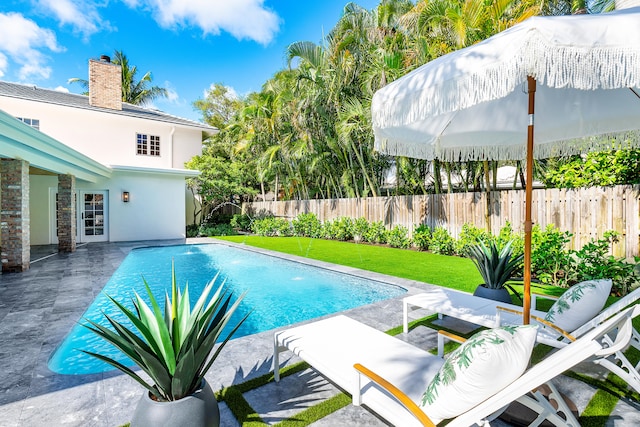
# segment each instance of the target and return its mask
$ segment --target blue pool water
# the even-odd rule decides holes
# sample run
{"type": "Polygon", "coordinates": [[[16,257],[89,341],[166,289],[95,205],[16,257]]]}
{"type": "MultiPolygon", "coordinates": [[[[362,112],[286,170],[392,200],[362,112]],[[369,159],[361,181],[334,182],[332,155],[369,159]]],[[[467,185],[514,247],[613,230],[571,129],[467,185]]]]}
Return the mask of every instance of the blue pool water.
{"type": "MultiPolygon", "coordinates": [[[[174,260],[178,284],[181,289],[188,281],[190,298],[193,304],[204,287],[218,272],[236,297],[246,290],[247,294],[234,315],[239,319],[250,311],[249,317],[235,334],[234,338],[249,335],[398,296],[407,291],[403,288],[360,278],[224,245],[213,244],[209,245],[186,245],[137,249],[129,254],[105,286],[103,291],[88,308],[82,317],[108,326],[102,315],[103,311],[120,321],[127,322],[105,295],[109,295],[130,308],[134,289],[142,298],[146,295],[142,278],[146,279],[153,291],[155,297],[163,304],[165,291],[170,288],[171,260],[174,260]]],[[[49,367],[52,371],[63,374],[84,374],[102,372],[113,369],[108,365],[77,350],[83,349],[118,358],[121,363],[132,365],[131,361],[110,345],[78,323],[71,331],[49,360],[49,367]]]]}

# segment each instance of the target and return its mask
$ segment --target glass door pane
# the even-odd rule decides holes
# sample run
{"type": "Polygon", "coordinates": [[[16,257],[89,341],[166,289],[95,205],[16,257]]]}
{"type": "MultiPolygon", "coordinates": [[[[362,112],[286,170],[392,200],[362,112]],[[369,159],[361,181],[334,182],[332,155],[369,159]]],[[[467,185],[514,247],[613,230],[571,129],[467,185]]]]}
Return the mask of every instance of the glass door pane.
{"type": "Polygon", "coordinates": [[[83,241],[107,241],[106,230],[106,208],[105,204],[106,200],[106,192],[95,192],[91,193],[84,193],[82,197],[83,205],[81,235],[83,241]]]}

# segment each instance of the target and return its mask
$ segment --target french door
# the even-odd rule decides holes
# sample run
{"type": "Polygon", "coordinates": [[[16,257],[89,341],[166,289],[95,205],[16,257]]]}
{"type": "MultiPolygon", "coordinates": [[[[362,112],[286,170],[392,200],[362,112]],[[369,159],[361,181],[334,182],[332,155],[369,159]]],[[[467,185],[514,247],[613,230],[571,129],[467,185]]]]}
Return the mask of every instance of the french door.
{"type": "Polygon", "coordinates": [[[79,242],[97,242],[108,241],[108,220],[107,216],[108,208],[107,204],[108,198],[108,191],[82,191],[80,194],[80,213],[79,242]]]}

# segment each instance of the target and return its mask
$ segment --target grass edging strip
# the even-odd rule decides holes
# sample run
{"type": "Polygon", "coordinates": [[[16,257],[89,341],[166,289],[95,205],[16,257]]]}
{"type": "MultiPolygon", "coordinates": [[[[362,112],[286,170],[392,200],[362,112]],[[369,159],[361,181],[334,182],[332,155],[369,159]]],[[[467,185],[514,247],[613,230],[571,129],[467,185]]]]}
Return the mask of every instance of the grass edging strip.
{"type": "Polygon", "coordinates": [[[329,415],[334,412],[347,406],[352,402],[351,397],[345,393],[341,392],[336,395],[304,410],[293,416],[274,425],[274,427],[305,427],[329,415]]]}
{"type": "Polygon", "coordinates": [[[617,397],[599,388],[587,405],[584,411],[579,417],[579,422],[582,427],[605,427],[607,423],[609,416],[601,415],[605,413],[611,414],[615,408],[619,400],[617,397]]]}
{"type": "MultiPolygon", "coordinates": [[[[228,386],[215,393],[216,398],[219,402],[223,402],[227,405],[234,416],[244,427],[256,427],[266,425],[259,415],[244,398],[243,393],[265,385],[273,381],[274,377],[273,373],[269,373],[261,376],[244,382],[240,384],[228,386]]],[[[309,364],[303,361],[282,368],[280,372],[281,378],[291,375],[309,368],[309,364]]]]}

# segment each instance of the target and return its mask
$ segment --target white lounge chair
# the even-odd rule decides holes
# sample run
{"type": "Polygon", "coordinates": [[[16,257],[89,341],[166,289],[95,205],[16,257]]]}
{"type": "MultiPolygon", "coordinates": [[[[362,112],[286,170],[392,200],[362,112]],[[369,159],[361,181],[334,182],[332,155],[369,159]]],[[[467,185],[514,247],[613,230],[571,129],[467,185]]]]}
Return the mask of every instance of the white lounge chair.
{"type": "MultiPolygon", "coordinates": [[[[604,309],[595,317],[570,333],[552,325],[544,325],[548,327],[539,331],[539,342],[558,348],[562,348],[583,335],[632,304],[636,304],[640,297],[640,287],[604,309]]],[[[616,351],[604,357],[596,357],[592,359],[593,362],[604,367],[624,380],[627,384],[640,393],[640,362],[634,366],[625,356],[622,351],[616,351]]],[[[630,345],[640,351],[640,334],[633,328],[630,345]]],[[[509,310],[511,315],[515,315],[518,320],[522,315],[521,308],[509,310]]],[[[537,298],[557,299],[546,295],[535,295],[532,301],[534,305],[537,298]]],[[[506,320],[504,316],[500,319],[502,324],[517,321],[512,317],[506,320]]],[[[612,342],[610,337],[604,336],[605,341],[612,342]]],[[[503,307],[497,309],[504,311],[503,307]]],[[[539,318],[534,320],[541,322],[539,318]]]]}
{"type": "MultiPolygon", "coordinates": [[[[409,315],[414,310],[425,309],[441,316],[446,315],[479,325],[491,328],[507,324],[520,324],[522,320],[522,307],[477,297],[467,293],[444,288],[435,287],[429,290],[403,299],[403,332],[408,333],[409,315]]],[[[546,312],[536,310],[537,298],[559,299],[545,295],[533,294],[531,316],[531,321],[541,325],[537,338],[538,342],[559,348],[574,340],[626,307],[637,302],[640,297],[640,288],[621,298],[615,303],[597,313],[609,292],[610,281],[598,281],[602,285],[597,294],[601,301],[590,308],[592,313],[579,322],[573,322],[573,327],[564,329],[557,324],[545,320],[546,312]]],[[[604,358],[593,358],[593,362],[602,366],[619,376],[640,393],[640,362],[636,366],[628,360],[621,351],[604,358]]],[[[444,344],[447,339],[446,335],[438,335],[438,355],[443,356],[444,344]]],[[[631,345],[640,350],[640,335],[634,330],[631,345]]],[[[582,307],[578,306],[572,310],[582,316],[582,307]]],[[[565,314],[571,315],[569,308],[565,314]]]]}
{"type": "MultiPolygon", "coordinates": [[[[468,293],[441,287],[434,287],[426,291],[403,298],[403,329],[404,333],[408,332],[409,317],[410,313],[416,310],[425,309],[433,313],[437,313],[440,319],[446,315],[478,325],[492,328],[500,326],[502,312],[498,311],[499,306],[515,310],[522,308],[514,305],[478,297],[468,293]]],[[[544,312],[532,309],[532,315],[544,316],[544,312]]]]}
{"type": "MultiPolygon", "coordinates": [[[[424,309],[433,313],[437,313],[440,318],[445,315],[449,316],[482,326],[492,328],[507,324],[518,324],[522,322],[522,307],[479,297],[467,293],[440,287],[435,287],[424,292],[403,298],[403,332],[408,333],[409,316],[412,311],[424,309]]],[[[568,340],[580,336],[604,320],[640,299],[640,288],[625,296],[609,307],[601,311],[597,307],[593,312],[592,316],[574,328],[567,331],[544,319],[547,313],[536,309],[536,297],[559,299],[550,296],[537,294],[532,294],[531,318],[541,324],[542,328],[538,336],[538,342],[557,347],[556,341],[564,338],[568,340]]]]}
{"type": "MultiPolygon", "coordinates": [[[[403,322],[405,333],[408,329],[408,313],[416,309],[424,308],[437,313],[452,316],[479,325],[487,327],[496,327],[507,324],[520,324],[522,320],[522,307],[514,305],[485,299],[462,292],[441,288],[407,297],[403,300],[403,322]]],[[[625,308],[637,302],[640,298],[640,287],[604,309],[594,317],[575,329],[567,331],[550,322],[543,320],[547,313],[543,311],[536,310],[537,299],[541,298],[557,300],[559,298],[547,295],[537,294],[532,295],[531,321],[541,325],[537,338],[538,342],[557,348],[562,348],[625,308]]],[[[627,384],[640,393],[640,362],[636,366],[626,358],[621,350],[605,357],[597,357],[592,359],[593,363],[600,365],[622,378],[627,384]]],[[[446,334],[439,334],[438,339],[438,355],[442,356],[444,352],[444,343],[449,339],[446,334]]],[[[634,329],[630,345],[640,350],[640,335],[634,329]]]]}
{"type": "MultiPolygon", "coordinates": [[[[424,390],[443,364],[444,360],[398,339],[344,316],[338,316],[274,333],[274,377],[279,382],[279,353],[288,349],[303,359],[324,376],[353,396],[354,404],[363,404],[393,425],[404,426],[434,425],[418,407],[424,390]]],[[[506,387],[476,406],[459,415],[448,426],[468,426],[483,422],[515,400],[529,407],[540,415],[540,420],[547,419],[556,425],[579,426],[560,398],[560,411],[565,412],[565,421],[548,402],[538,394],[526,394],[584,360],[595,355],[600,357],[625,348],[632,337],[631,318],[640,315],[640,305],[626,310],[588,332],[584,336],[561,349],[527,371],[506,387]],[[603,341],[603,337],[615,331],[615,340],[608,342],[603,341]]],[[[490,381],[495,373],[487,372],[490,381]]],[[[553,396],[557,396],[557,391],[552,387],[553,396]]]]}

